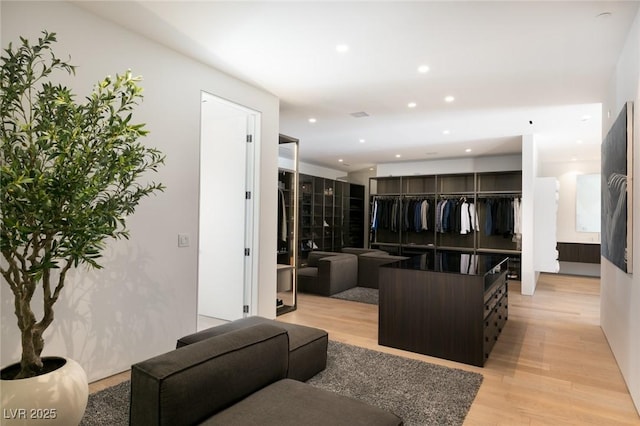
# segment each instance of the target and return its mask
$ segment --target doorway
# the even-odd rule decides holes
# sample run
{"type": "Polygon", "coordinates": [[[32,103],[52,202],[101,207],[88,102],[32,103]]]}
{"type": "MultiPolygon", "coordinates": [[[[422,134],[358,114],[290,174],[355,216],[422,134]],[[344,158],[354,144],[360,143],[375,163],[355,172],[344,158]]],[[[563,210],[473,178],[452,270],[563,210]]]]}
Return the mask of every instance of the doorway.
{"type": "Polygon", "coordinates": [[[200,178],[198,273],[198,316],[227,321],[232,321],[254,312],[257,288],[254,272],[257,259],[257,245],[254,240],[254,156],[256,140],[256,130],[259,126],[260,113],[202,91],[201,98],[200,178]]]}

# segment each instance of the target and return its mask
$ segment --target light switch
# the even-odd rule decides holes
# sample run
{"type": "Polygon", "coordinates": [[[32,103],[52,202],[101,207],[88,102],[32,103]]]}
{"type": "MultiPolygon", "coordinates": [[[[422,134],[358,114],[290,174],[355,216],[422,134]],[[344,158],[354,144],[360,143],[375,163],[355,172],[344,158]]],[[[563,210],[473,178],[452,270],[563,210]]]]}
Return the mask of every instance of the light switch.
{"type": "Polygon", "coordinates": [[[189,247],[190,243],[190,239],[188,234],[181,233],[179,234],[178,235],[178,247],[189,247]]]}

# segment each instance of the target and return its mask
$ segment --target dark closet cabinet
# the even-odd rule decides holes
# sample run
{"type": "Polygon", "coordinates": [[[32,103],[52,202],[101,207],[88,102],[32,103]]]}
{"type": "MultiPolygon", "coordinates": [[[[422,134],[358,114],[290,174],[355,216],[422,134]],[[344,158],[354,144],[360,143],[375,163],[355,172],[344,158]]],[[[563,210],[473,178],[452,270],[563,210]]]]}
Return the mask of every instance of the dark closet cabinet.
{"type": "Polygon", "coordinates": [[[277,240],[277,272],[276,287],[277,291],[276,302],[276,314],[280,315],[295,310],[297,306],[297,277],[296,268],[299,262],[298,241],[299,200],[298,167],[298,139],[280,134],[279,139],[279,148],[280,168],[278,172],[278,217],[277,240]]]}
{"type": "Polygon", "coordinates": [[[496,206],[504,207],[515,200],[520,200],[522,193],[522,171],[493,172],[381,177],[370,178],[370,215],[376,214],[376,207],[383,207],[382,212],[386,221],[393,220],[393,225],[378,226],[370,228],[370,247],[379,248],[394,254],[411,255],[437,249],[482,254],[504,254],[509,256],[509,278],[520,278],[520,240],[512,234],[500,228],[492,229],[491,220],[495,222],[496,206]],[[451,201],[453,208],[460,208],[462,203],[473,204],[477,218],[477,230],[466,233],[438,229],[438,203],[443,200],[451,201]],[[426,216],[426,226],[416,226],[412,213],[416,204],[426,200],[429,207],[426,216]]]}
{"type": "Polygon", "coordinates": [[[295,173],[288,171],[280,170],[278,174],[278,203],[279,207],[278,212],[278,233],[277,264],[291,264],[291,258],[293,255],[293,246],[294,242],[293,233],[295,224],[294,219],[294,190],[295,173]]]}
{"type": "Polygon", "coordinates": [[[300,258],[303,264],[309,252],[314,250],[329,251],[338,251],[347,246],[363,247],[364,223],[364,186],[309,175],[299,174],[300,196],[299,238],[300,258]]]}
{"type": "Polygon", "coordinates": [[[483,367],[508,318],[507,257],[500,255],[475,255],[452,252],[431,251],[404,261],[391,263],[380,267],[378,342],[382,345],[483,367]]]}

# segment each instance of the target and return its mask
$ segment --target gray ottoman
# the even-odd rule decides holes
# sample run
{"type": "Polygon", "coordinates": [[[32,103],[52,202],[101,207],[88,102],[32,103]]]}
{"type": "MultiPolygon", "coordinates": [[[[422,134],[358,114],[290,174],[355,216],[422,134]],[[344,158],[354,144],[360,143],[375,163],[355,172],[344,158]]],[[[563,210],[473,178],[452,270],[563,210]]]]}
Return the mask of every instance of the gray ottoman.
{"type": "Polygon", "coordinates": [[[306,381],[326,368],[327,356],[328,335],[326,331],[311,327],[281,322],[257,316],[252,316],[200,331],[178,339],[176,348],[178,348],[235,330],[252,326],[258,324],[268,323],[286,330],[289,338],[289,369],[287,377],[295,380],[306,381]]]}

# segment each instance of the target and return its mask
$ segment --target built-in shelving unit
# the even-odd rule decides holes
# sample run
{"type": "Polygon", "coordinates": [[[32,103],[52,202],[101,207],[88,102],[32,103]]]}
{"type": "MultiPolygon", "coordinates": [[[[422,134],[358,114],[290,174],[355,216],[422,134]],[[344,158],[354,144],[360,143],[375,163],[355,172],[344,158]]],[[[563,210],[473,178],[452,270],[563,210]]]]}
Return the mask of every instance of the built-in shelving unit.
{"type": "Polygon", "coordinates": [[[364,247],[364,237],[365,229],[364,222],[365,200],[365,188],[363,185],[353,184],[349,184],[349,193],[345,207],[346,229],[344,244],[345,246],[354,247],[364,247]]]}
{"type": "Polygon", "coordinates": [[[389,214],[395,219],[394,226],[380,226],[370,229],[369,247],[382,249],[395,254],[410,255],[436,249],[483,254],[505,254],[509,256],[509,277],[520,278],[520,266],[521,242],[518,235],[497,224],[504,219],[501,215],[505,208],[505,204],[521,198],[522,192],[522,171],[491,172],[383,177],[370,177],[370,215],[382,213],[375,207],[386,206],[382,214],[387,218],[389,214]],[[436,229],[437,204],[442,200],[451,200],[457,209],[463,201],[474,206],[478,219],[478,230],[464,234],[450,230],[444,231],[436,229]],[[414,218],[412,214],[415,203],[425,201],[429,204],[426,229],[413,226],[414,218]],[[489,226],[486,219],[492,205],[496,216],[496,207],[501,207],[499,214],[489,226]]]}
{"type": "Polygon", "coordinates": [[[284,170],[280,170],[278,176],[278,195],[280,199],[278,201],[279,205],[278,220],[278,243],[277,260],[278,264],[291,264],[291,259],[293,251],[294,240],[293,238],[295,222],[294,219],[294,190],[295,173],[284,170]]]}
{"type": "Polygon", "coordinates": [[[348,246],[363,247],[364,231],[364,186],[341,181],[301,174],[299,175],[300,195],[299,204],[300,208],[299,231],[300,258],[303,263],[311,250],[338,251],[342,248],[348,246]]]}
{"type": "Polygon", "coordinates": [[[279,139],[279,156],[284,162],[278,172],[278,192],[277,196],[278,204],[277,251],[277,279],[276,314],[280,315],[297,309],[297,268],[299,256],[297,241],[298,241],[299,196],[298,171],[298,139],[280,134],[279,139]]]}

